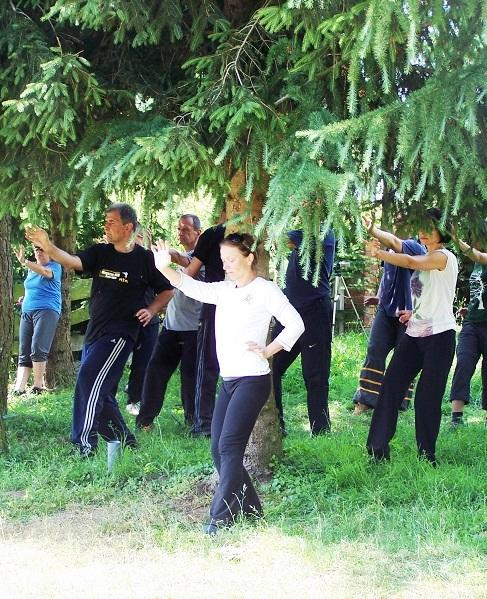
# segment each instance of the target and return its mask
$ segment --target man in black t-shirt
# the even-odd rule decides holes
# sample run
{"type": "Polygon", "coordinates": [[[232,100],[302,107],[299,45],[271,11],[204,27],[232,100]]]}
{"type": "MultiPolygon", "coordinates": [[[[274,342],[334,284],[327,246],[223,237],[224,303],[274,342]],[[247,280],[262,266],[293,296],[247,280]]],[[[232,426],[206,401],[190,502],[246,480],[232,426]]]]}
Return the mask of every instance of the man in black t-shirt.
{"type": "MultiPolygon", "coordinates": [[[[203,304],[202,308],[197,340],[197,372],[196,377],[194,422],[191,433],[195,436],[204,436],[209,437],[211,433],[211,423],[214,409],[216,389],[219,373],[219,366],[216,354],[215,329],[215,305],[203,304]]],[[[198,240],[192,259],[185,272],[190,276],[194,277],[201,267],[205,265],[205,282],[215,282],[224,280],[225,276],[220,255],[220,243],[224,238],[226,225],[220,224],[204,231],[198,240]]],[[[223,213],[220,221],[224,220],[223,213]]]]}
{"type": "Polygon", "coordinates": [[[125,363],[135,343],[141,326],[146,326],[155,315],[165,307],[172,296],[172,288],[168,281],[155,267],[153,253],[132,242],[137,220],[136,213],[130,205],[116,203],[107,208],[105,219],[105,233],[108,243],[98,243],[75,255],[71,255],[53,245],[45,231],[36,227],[29,229],[25,235],[36,245],[47,251],[50,256],[65,267],[91,274],[93,278],[90,301],[90,318],[86,332],[80,367],[75,388],[72,431],[71,439],[83,456],[91,455],[96,451],[99,433],[106,441],[119,440],[130,446],[136,446],[135,438],[126,425],[120,412],[115,396],[125,363]],[[148,307],[144,300],[148,288],[152,288],[157,294],[148,307]]]}

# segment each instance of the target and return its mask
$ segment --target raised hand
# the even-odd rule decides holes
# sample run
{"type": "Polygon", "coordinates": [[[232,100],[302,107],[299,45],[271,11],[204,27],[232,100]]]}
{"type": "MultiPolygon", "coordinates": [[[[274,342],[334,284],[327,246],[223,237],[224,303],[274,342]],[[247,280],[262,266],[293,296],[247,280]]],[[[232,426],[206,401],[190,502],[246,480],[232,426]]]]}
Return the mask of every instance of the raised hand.
{"type": "Polygon", "coordinates": [[[21,245],[15,250],[14,251],[15,255],[20,264],[23,266],[25,265],[25,249],[23,245],[21,245]]]}
{"type": "Polygon", "coordinates": [[[375,220],[373,216],[362,215],[362,222],[368,233],[370,234],[375,224],[375,220]]]}
{"type": "Polygon", "coordinates": [[[39,247],[45,251],[49,249],[50,240],[47,232],[43,229],[36,226],[32,226],[27,228],[25,233],[26,239],[34,245],[39,247]]]}
{"type": "Polygon", "coordinates": [[[171,257],[169,243],[163,240],[157,240],[155,244],[156,245],[152,245],[152,251],[154,256],[155,264],[157,269],[162,272],[170,266],[171,262],[171,257]]]}
{"type": "Polygon", "coordinates": [[[369,245],[368,247],[370,252],[370,256],[373,258],[377,258],[380,250],[380,244],[379,240],[375,239],[373,239],[369,245]]]}

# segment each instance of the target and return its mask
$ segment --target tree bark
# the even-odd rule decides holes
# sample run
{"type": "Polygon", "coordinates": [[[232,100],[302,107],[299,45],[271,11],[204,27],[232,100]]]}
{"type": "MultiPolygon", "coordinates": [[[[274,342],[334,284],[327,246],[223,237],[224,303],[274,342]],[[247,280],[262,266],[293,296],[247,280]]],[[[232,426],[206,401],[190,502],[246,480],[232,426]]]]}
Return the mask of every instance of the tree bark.
{"type": "Polygon", "coordinates": [[[261,0],[224,0],[223,12],[226,18],[231,22],[233,26],[239,26],[247,22],[253,13],[264,4],[261,0]]]}
{"type": "MultiPolygon", "coordinates": [[[[71,328],[70,323],[71,309],[70,290],[72,273],[63,268],[61,297],[62,303],[61,314],[47,365],[46,380],[48,387],[66,387],[72,384],[74,376],[74,365],[71,346],[71,328]]],[[[58,202],[52,202],[51,207],[51,238],[55,245],[70,253],[74,253],[75,247],[74,212],[73,207],[66,207],[58,202]]]]}
{"type": "Polygon", "coordinates": [[[2,273],[0,277],[0,453],[6,453],[8,450],[6,423],[4,417],[7,411],[8,383],[11,360],[11,352],[13,340],[13,326],[14,322],[13,301],[13,277],[10,240],[11,230],[11,221],[9,216],[5,215],[0,221],[0,272],[2,273]]]}
{"type": "MultiPolygon", "coordinates": [[[[282,440],[278,420],[278,414],[272,388],[270,395],[259,416],[249,441],[245,458],[245,465],[253,475],[262,480],[268,479],[271,474],[271,463],[274,456],[282,456],[282,440]]],[[[245,174],[241,171],[237,171],[232,178],[229,192],[226,202],[226,213],[229,220],[239,214],[245,218],[242,223],[228,227],[227,233],[238,231],[243,231],[252,233],[262,214],[262,209],[264,204],[267,181],[259,188],[254,191],[251,203],[247,203],[242,194],[245,186],[245,174]]],[[[258,246],[258,274],[265,278],[269,278],[269,257],[261,241],[258,246]]]]}

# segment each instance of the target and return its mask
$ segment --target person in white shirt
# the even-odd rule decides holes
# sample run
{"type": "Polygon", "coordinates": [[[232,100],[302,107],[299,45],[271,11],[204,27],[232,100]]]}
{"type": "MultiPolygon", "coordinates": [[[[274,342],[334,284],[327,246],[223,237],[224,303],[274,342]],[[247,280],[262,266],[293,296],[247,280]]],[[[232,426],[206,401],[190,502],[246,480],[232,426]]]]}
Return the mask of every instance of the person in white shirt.
{"type": "Polygon", "coordinates": [[[235,233],[226,236],[220,245],[220,253],[227,280],[213,283],[203,283],[170,268],[171,257],[166,242],[159,240],[153,249],[156,266],[173,285],[190,297],[199,301],[216,305],[215,328],[217,354],[223,381],[216,404],[211,427],[212,456],[220,479],[210,507],[210,520],[204,527],[205,534],[214,534],[221,528],[232,524],[238,514],[258,517],[262,515],[261,503],[243,464],[245,448],[260,411],[268,398],[271,382],[268,358],[283,349],[289,351],[304,331],[303,321],[281,290],[273,283],[256,275],[257,255],[253,249],[254,239],[248,234],[235,233]],[[285,327],[271,343],[266,344],[270,321],[273,316],[285,327]]]}
{"type": "Polygon", "coordinates": [[[410,280],[413,300],[412,313],[404,310],[401,317],[407,324],[406,332],[396,349],[384,376],[384,380],[372,419],[367,442],[368,452],[376,462],[389,458],[389,443],[395,433],[399,406],[411,382],[421,372],[415,392],[415,417],[416,439],[419,456],[436,465],[435,453],[441,418],[441,404],[454,354],[456,325],[453,308],[458,269],[457,258],[443,246],[452,238],[440,225],[442,214],[438,208],[432,208],[427,211],[428,226],[419,231],[419,240],[427,249],[427,255],[418,256],[390,253],[380,249],[378,241],[372,253],[379,259],[394,265],[415,270],[410,280]]]}

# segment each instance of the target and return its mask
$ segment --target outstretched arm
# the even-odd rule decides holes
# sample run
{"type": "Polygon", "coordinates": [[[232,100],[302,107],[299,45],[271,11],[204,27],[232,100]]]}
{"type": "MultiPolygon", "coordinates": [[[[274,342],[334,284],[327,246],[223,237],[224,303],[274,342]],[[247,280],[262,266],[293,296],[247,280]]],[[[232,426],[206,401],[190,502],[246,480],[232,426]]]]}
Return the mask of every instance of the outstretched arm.
{"type": "Polygon", "coordinates": [[[426,271],[431,270],[442,270],[446,267],[447,261],[447,257],[443,252],[437,251],[425,255],[415,256],[388,252],[380,249],[380,244],[378,240],[371,246],[371,256],[383,261],[397,266],[414,270],[426,271]]]}
{"type": "Polygon", "coordinates": [[[41,228],[33,226],[26,229],[26,237],[30,242],[44,250],[49,256],[53,260],[59,263],[66,268],[73,269],[79,271],[83,271],[83,266],[81,260],[78,256],[72,255],[54,245],[50,240],[46,231],[41,228]]]}
{"type": "Polygon", "coordinates": [[[369,234],[380,241],[381,244],[397,253],[402,253],[402,240],[390,232],[384,231],[377,227],[372,219],[368,217],[363,217],[363,223],[369,234]]]}
{"type": "Polygon", "coordinates": [[[197,258],[193,256],[191,260],[184,270],[185,274],[193,278],[197,275],[203,265],[203,262],[197,258]]]}
{"type": "Polygon", "coordinates": [[[170,267],[171,261],[169,246],[165,241],[159,240],[152,248],[156,267],[169,281],[172,285],[180,290],[186,295],[192,298],[205,303],[218,304],[219,290],[224,282],[212,283],[206,283],[195,280],[186,274],[175,270],[170,267]]]}
{"type": "Polygon", "coordinates": [[[52,279],[54,275],[52,269],[41,265],[36,262],[29,260],[25,258],[25,249],[22,245],[14,252],[17,258],[21,265],[46,278],[52,279]]]}
{"type": "Polygon", "coordinates": [[[169,252],[171,256],[172,262],[184,268],[189,266],[189,265],[191,261],[187,256],[181,253],[175,249],[171,248],[169,252]]]}
{"type": "Polygon", "coordinates": [[[483,265],[487,265],[487,253],[481,252],[459,239],[458,240],[458,244],[461,251],[469,258],[473,261],[483,265]]]}

